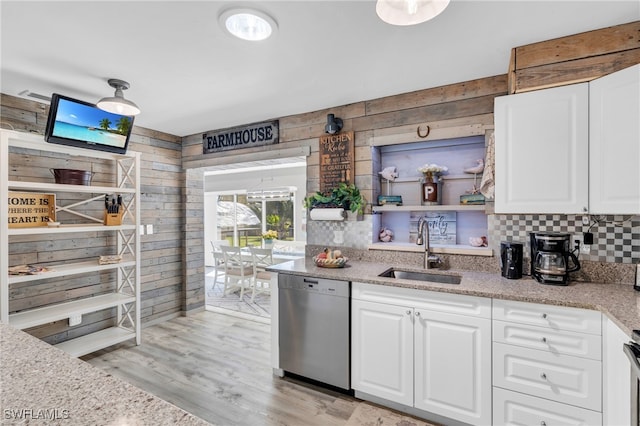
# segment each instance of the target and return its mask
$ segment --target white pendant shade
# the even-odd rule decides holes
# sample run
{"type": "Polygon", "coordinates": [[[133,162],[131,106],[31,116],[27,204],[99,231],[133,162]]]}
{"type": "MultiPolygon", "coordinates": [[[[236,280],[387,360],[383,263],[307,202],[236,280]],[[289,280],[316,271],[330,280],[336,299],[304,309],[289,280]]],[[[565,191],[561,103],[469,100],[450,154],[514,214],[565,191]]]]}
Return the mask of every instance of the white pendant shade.
{"type": "Polygon", "coordinates": [[[109,79],[108,84],[116,89],[113,97],[106,97],[97,102],[97,107],[105,111],[117,114],[130,116],[139,114],[141,110],[135,103],[124,98],[123,91],[129,88],[129,83],[122,80],[114,79],[109,79]]]}
{"type": "Polygon", "coordinates": [[[393,25],[403,25],[401,26],[413,25],[428,21],[441,13],[448,5],[451,0],[378,0],[376,6],[376,11],[381,20],[393,25]]]}
{"type": "Polygon", "coordinates": [[[99,108],[105,111],[122,115],[138,115],[141,111],[136,104],[123,98],[115,97],[108,97],[100,100],[97,105],[99,108]]]}

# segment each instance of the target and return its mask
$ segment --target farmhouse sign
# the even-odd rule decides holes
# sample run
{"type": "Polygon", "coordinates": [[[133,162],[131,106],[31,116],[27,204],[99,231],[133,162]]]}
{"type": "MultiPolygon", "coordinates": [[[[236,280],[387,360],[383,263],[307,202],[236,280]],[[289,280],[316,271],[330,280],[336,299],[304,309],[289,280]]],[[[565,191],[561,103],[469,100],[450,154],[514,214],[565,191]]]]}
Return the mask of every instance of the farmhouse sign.
{"type": "Polygon", "coordinates": [[[34,193],[22,192],[14,192],[10,191],[8,197],[8,224],[9,228],[20,228],[46,226],[49,221],[55,221],[55,194],[34,193]]]}
{"type": "Polygon", "coordinates": [[[338,186],[340,182],[354,183],[355,174],[354,141],[354,132],[350,131],[319,137],[319,143],[320,165],[320,192],[327,192],[338,186]]]}
{"type": "Polygon", "coordinates": [[[207,132],[203,134],[203,154],[230,151],[240,149],[279,143],[279,120],[258,123],[207,132]]]}

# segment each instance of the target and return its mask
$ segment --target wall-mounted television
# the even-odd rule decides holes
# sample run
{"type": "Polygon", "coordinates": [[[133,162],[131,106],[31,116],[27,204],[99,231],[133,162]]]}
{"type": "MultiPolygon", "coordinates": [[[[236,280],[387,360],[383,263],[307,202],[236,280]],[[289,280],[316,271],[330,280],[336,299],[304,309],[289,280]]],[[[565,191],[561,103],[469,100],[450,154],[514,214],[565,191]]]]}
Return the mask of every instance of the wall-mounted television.
{"type": "Polygon", "coordinates": [[[66,145],[76,147],[124,154],[127,149],[130,135],[133,125],[134,117],[107,112],[100,109],[93,104],[53,93],[45,133],[45,140],[50,143],[66,145]]]}

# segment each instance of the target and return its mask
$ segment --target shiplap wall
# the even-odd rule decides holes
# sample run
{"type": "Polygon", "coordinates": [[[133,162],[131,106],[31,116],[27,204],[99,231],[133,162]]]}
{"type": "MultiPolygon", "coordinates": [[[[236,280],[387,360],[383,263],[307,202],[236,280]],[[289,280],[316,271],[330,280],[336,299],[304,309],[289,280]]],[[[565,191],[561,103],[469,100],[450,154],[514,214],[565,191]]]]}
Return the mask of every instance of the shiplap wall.
{"type": "MultiPolygon", "coordinates": [[[[185,205],[183,201],[184,173],[181,167],[181,145],[178,137],[134,126],[129,150],[141,152],[141,223],[153,225],[154,234],[141,236],[141,316],[143,325],[170,318],[185,310],[183,288],[184,271],[183,256],[185,205]]],[[[59,259],[94,257],[105,254],[105,246],[111,244],[113,236],[96,233],[82,236],[51,236],[51,241],[38,241],[32,237],[12,238],[10,248],[10,264],[53,262],[59,259]]],[[[112,281],[108,273],[96,273],[40,282],[12,285],[10,291],[10,310],[14,311],[101,293],[110,289],[105,283],[112,281]]],[[[49,168],[72,168],[96,172],[92,184],[113,183],[115,171],[110,163],[105,164],[95,160],[48,155],[13,150],[10,159],[10,175],[12,180],[27,180],[54,182],[49,168]]],[[[2,127],[43,134],[48,112],[48,105],[2,94],[0,98],[0,119],[2,127]]],[[[66,321],[55,322],[26,331],[51,343],[59,342],[110,326],[113,315],[113,311],[102,311],[84,315],[82,325],[69,328],[66,321]]],[[[63,205],[83,196],[65,193],[63,205]]],[[[64,218],[66,223],[72,218],[64,218]]]]}

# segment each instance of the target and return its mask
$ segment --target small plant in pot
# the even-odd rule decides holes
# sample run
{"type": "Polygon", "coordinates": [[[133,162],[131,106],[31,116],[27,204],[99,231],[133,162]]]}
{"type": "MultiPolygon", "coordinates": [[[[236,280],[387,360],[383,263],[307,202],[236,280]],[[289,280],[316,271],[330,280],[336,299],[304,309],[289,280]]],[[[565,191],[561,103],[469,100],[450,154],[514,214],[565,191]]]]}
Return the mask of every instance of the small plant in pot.
{"type": "Polygon", "coordinates": [[[317,192],[307,197],[303,201],[304,207],[309,210],[316,208],[341,208],[354,214],[359,216],[363,214],[366,203],[358,188],[353,184],[349,184],[342,182],[328,193],[317,192]]]}
{"type": "Polygon", "coordinates": [[[342,199],[346,209],[358,219],[361,219],[364,213],[364,209],[366,206],[366,200],[357,187],[353,184],[340,183],[334,191],[338,192],[340,198],[342,199]]]}

